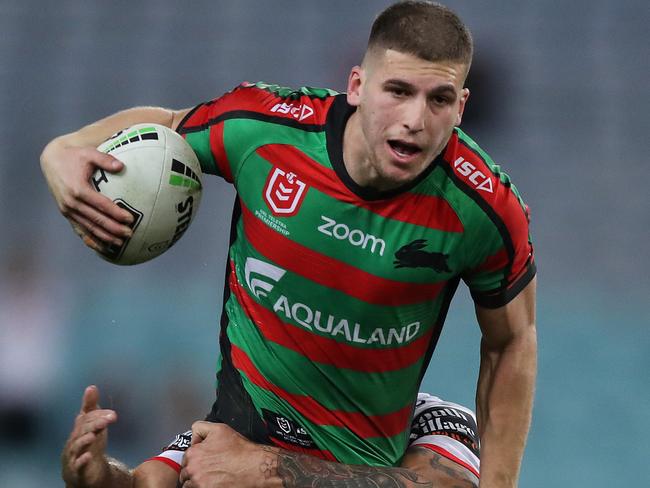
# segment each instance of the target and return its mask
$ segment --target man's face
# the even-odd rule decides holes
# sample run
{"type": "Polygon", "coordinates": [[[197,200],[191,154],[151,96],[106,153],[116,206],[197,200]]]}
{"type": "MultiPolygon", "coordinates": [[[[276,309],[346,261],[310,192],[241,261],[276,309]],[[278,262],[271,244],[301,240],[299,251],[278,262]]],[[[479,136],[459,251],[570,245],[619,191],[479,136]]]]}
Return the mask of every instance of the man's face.
{"type": "Polygon", "coordinates": [[[363,67],[352,68],[348,84],[348,103],[357,107],[355,124],[360,128],[361,139],[353,137],[344,142],[351,145],[346,152],[355,161],[350,161],[355,167],[351,173],[362,184],[369,184],[379,189],[389,189],[397,187],[417,177],[445,147],[455,125],[459,125],[469,91],[463,88],[467,66],[456,62],[430,62],[412,55],[393,50],[379,49],[366,55],[363,67]]]}

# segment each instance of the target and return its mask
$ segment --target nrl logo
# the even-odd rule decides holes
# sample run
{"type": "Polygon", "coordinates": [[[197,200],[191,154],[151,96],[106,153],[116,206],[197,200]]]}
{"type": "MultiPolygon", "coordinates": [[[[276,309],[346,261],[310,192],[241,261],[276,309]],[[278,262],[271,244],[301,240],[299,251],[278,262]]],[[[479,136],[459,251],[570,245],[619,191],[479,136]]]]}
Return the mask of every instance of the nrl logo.
{"type": "Polygon", "coordinates": [[[287,217],[295,215],[298,211],[306,189],[306,184],[302,181],[292,172],[287,173],[281,169],[276,167],[270,174],[265,186],[264,192],[265,200],[274,215],[287,217]]]}
{"type": "Polygon", "coordinates": [[[277,420],[278,425],[283,432],[287,434],[291,432],[291,426],[289,422],[286,418],[280,417],[278,417],[277,420]]]}

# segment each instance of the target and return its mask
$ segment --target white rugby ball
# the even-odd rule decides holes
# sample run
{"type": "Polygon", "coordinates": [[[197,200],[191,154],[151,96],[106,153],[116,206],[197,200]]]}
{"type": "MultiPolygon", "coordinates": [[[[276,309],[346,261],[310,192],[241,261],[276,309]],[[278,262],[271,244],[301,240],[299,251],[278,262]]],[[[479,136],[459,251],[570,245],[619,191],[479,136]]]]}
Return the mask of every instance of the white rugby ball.
{"type": "Polygon", "coordinates": [[[98,168],[90,181],[97,190],[134,215],[132,238],[125,239],[122,246],[112,245],[100,256],[111,263],[122,265],[130,265],[145,262],[163,253],[180,239],[196,215],[200,201],[202,188],[200,164],[189,144],[176,132],[164,126],[156,124],[138,124],[119,132],[99,146],[97,150],[110,154],[125,164],[124,169],[115,175],[98,168]]]}

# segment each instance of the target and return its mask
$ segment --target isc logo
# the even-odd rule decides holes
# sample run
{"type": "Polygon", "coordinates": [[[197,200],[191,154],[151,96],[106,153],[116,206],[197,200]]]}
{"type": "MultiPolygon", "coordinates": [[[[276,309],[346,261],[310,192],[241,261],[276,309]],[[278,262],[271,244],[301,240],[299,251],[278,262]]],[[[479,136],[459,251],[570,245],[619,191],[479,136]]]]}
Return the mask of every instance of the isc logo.
{"type": "Polygon", "coordinates": [[[482,172],[476,168],[473,164],[461,157],[458,157],[454,163],[454,167],[459,174],[466,177],[474,186],[478,190],[485,191],[489,193],[493,193],[492,180],[482,172]]]}
{"type": "Polygon", "coordinates": [[[301,104],[296,106],[293,104],[282,103],[278,103],[271,108],[271,112],[275,113],[284,114],[289,114],[299,121],[302,121],[311,116],[314,112],[313,108],[306,104],[301,104]]]}
{"type": "Polygon", "coordinates": [[[385,241],[373,235],[367,234],[358,229],[351,229],[346,225],[342,223],[338,223],[334,220],[321,214],[321,218],[325,223],[317,227],[318,231],[328,236],[334,237],[339,240],[346,240],[354,246],[366,249],[370,244],[370,251],[373,255],[376,249],[382,257],[385,249],[385,241]]]}

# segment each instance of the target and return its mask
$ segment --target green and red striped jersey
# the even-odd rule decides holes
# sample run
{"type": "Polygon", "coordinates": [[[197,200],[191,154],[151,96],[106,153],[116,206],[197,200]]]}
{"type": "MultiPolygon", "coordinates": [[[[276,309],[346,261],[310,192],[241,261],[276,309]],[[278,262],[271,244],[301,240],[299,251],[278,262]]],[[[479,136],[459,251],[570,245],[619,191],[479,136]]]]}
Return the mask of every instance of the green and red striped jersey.
{"type": "Polygon", "coordinates": [[[294,90],[260,83],[241,85],[228,94],[193,109],[177,128],[197,153],[204,172],[222,176],[237,189],[237,211],[233,219],[224,321],[221,328],[222,360],[234,366],[253,405],[269,429],[271,440],[279,445],[351,464],[398,465],[405,450],[418,388],[440,334],[450,301],[461,278],[466,282],[475,301],[483,307],[500,307],[517,295],[536,273],[529,234],[527,209],[507,175],[460,129],[455,129],[445,149],[416,180],[388,193],[358,186],[344,168],[342,146],[344,127],[354,109],[347,104],[345,96],[329,90],[308,88],[294,90]]]}

